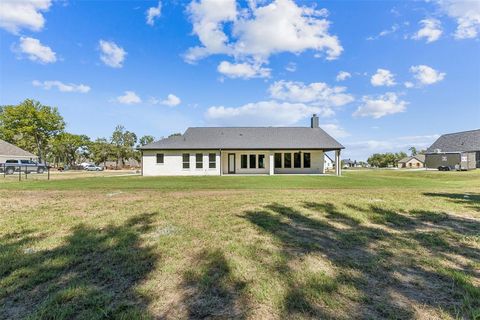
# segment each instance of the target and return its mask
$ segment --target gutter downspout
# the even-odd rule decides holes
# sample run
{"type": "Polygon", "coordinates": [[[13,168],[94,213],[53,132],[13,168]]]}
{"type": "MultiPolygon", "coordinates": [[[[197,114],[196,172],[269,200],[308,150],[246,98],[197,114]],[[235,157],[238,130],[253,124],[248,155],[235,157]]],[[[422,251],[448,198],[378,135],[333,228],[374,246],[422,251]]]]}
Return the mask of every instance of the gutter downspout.
{"type": "Polygon", "coordinates": [[[219,149],[220,161],[220,166],[219,164],[220,172],[220,176],[223,176],[222,165],[222,149],[219,149]]]}

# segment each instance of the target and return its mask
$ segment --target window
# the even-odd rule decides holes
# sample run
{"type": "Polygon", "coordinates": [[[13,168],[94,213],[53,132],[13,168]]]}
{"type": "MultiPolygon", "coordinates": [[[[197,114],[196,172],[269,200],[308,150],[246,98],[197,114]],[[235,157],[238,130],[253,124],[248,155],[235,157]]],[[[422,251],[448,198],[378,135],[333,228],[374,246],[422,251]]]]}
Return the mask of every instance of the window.
{"type": "Polygon", "coordinates": [[[241,167],[242,169],[246,169],[248,166],[248,156],[244,154],[245,155],[241,155],[241,167]]]}
{"type": "Polygon", "coordinates": [[[294,154],[294,168],[301,168],[301,153],[299,152],[295,153],[294,154]]]}
{"type": "Polygon", "coordinates": [[[20,160],[21,164],[29,164],[29,160],[20,160]]]}
{"type": "Polygon", "coordinates": [[[159,164],[163,164],[164,162],[164,154],[156,154],[156,163],[159,164]]]}
{"type": "Polygon", "coordinates": [[[183,169],[189,169],[190,167],[190,154],[186,153],[185,153],[183,154],[182,155],[183,169]]]}
{"type": "Polygon", "coordinates": [[[216,168],[216,154],[214,153],[209,153],[209,168],[214,169],[212,168],[216,168]]]}
{"type": "Polygon", "coordinates": [[[311,166],[311,154],[309,153],[303,153],[303,163],[304,161],[303,167],[306,168],[310,168],[311,166]]]}
{"type": "Polygon", "coordinates": [[[199,169],[203,168],[203,154],[201,153],[197,153],[196,156],[196,168],[199,169]]]}
{"type": "Polygon", "coordinates": [[[282,154],[280,153],[275,153],[274,157],[275,165],[274,163],[275,168],[281,168],[282,166],[282,154]]]}
{"type": "Polygon", "coordinates": [[[254,154],[250,155],[249,156],[249,161],[250,159],[249,168],[251,169],[255,169],[256,167],[256,155],[254,154]]]}
{"type": "Polygon", "coordinates": [[[284,168],[291,168],[291,153],[284,153],[284,168]]]}
{"type": "Polygon", "coordinates": [[[265,168],[265,155],[263,154],[259,154],[258,157],[258,168],[263,168],[261,169],[265,168]]]}

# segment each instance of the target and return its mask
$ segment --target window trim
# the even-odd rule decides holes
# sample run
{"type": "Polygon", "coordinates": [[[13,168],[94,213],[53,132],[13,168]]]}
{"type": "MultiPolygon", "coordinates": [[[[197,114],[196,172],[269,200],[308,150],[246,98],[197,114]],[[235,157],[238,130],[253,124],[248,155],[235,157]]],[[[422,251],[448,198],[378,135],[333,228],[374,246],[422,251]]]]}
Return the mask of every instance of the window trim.
{"type": "Polygon", "coordinates": [[[164,165],[165,161],[165,154],[163,153],[156,153],[156,164],[159,165],[164,165]],[[162,162],[158,162],[159,158],[160,154],[162,158],[162,162]]]}
{"type": "Polygon", "coordinates": [[[257,157],[257,163],[258,169],[265,169],[265,163],[266,155],[264,154],[258,154],[257,157]],[[260,165],[260,160],[261,156],[263,158],[262,165],[261,167],[260,165]]]}
{"type": "Polygon", "coordinates": [[[292,168],[292,153],[286,152],[287,153],[283,153],[283,168],[287,168],[290,169],[292,168]],[[288,166],[286,165],[287,161],[286,161],[287,159],[286,158],[288,154],[289,158],[290,166],[288,166]]]}
{"type": "Polygon", "coordinates": [[[240,161],[241,165],[240,168],[243,169],[248,169],[249,167],[249,161],[248,161],[249,159],[248,154],[241,154],[240,157],[240,161]],[[244,161],[243,163],[244,158],[244,156],[246,160],[245,163],[245,167],[244,165],[244,161]]]}
{"type": "Polygon", "coordinates": [[[195,153],[195,168],[198,169],[203,169],[203,157],[204,157],[203,153],[195,153]],[[202,161],[198,161],[198,157],[200,154],[201,160],[202,161]],[[199,166],[200,164],[200,168],[199,166]]]}
{"type": "Polygon", "coordinates": [[[185,170],[190,170],[190,153],[182,153],[182,169],[185,170]],[[188,161],[185,161],[185,156],[187,155],[188,157],[188,161]],[[184,166],[187,165],[187,167],[184,166]]]}
{"type": "Polygon", "coordinates": [[[210,169],[216,169],[216,153],[209,153],[208,156],[208,161],[209,159],[208,164],[209,162],[208,167],[210,169]],[[213,154],[213,160],[212,162],[211,157],[213,154]],[[213,168],[212,166],[213,163],[213,168]]]}
{"type": "Polygon", "coordinates": [[[282,169],[283,167],[283,163],[282,158],[283,160],[283,154],[281,152],[278,152],[274,153],[274,169],[282,169]],[[279,164],[279,166],[275,165],[277,164],[276,159],[277,161],[276,156],[278,155],[280,156],[279,161],[280,159],[279,164]]]}
{"type": "Polygon", "coordinates": [[[248,165],[248,169],[257,169],[257,154],[249,154],[248,161],[249,159],[248,163],[249,161],[248,165]],[[254,165],[252,168],[252,160],[253,158],[254,165]]]}
{"type": "Polygon", "coordinates": [[[302,152],[294,152],[293,155],[293,168],[296,169],[302,169],[302,152]],[[296,155],[298,155],[298,167],[296,164],[296,155]]]}
{"type": "Polygon", "coordinates": [[[302,167],[308,169],[312,168],[311,167],[311,152],[303,152],[303,162],[302,167]],[[308,153],[309,162],[308,160],[308,166],[305,166],[305,158],[308,153]]]}

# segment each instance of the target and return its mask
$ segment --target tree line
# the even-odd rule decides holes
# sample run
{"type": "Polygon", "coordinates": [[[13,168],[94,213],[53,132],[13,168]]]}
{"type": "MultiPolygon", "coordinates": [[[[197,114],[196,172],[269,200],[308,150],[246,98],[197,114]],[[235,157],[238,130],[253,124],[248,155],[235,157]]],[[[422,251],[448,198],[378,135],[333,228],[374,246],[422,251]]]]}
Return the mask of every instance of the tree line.
{"type": "MultiPolygon", "coordinates": [[[[392,153],[386,152],[388,153],[376,153],[370,156],[367,160],[367,162],[370,166],[382,168],[394,166],[395,168],[400,160],[407,157],[407,154],[404,152],[392,153]]],[[[427,151],[423,150],[418,151],[415,147],[410,147],[409,149],[411,156],[415,156],[419,154],[423,154],[427,151]]]]}
{"type": "Polygon", "coordinates": [[[137,148],[153,142],[155,138],[149,134],[138,138],[135,133],[125,129],[123,125],[117,125],[110,138],[98,138],[93,140],[86,135],[73,134],[65,131],[66,123],[56,107],[46,106],[35,100],[27,99],[17,105],[10,105],[0,106],[0,138],[38,156],[41,162],[47,162],[55,166],[66,165],[72,166],[83,161],[91,161],[97,164],[105,165],[107,161],[115,161],[116,166],[124,166],[126,160],[133,159],[140,161],[141,155],[137,148]]]}

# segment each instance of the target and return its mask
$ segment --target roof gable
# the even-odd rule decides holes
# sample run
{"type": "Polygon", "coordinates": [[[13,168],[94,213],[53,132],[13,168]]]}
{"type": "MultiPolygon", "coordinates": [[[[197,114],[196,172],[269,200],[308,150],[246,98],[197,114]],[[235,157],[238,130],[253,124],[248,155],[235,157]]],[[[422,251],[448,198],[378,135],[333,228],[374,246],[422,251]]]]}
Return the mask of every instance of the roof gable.
{"type": "Polygon", "coordinates": [[[446,134],[439,137],[427,150],[428,153],[436,152],[436,150],[440,150],[440,152],[459,152],[476,151],[480,151],[480,129],[468,131],[446,134]]]}
{"type": "Polygon", "coordinates": [[[143,146],[141,149],[147,150],[158,149],[174,149],[178,150],[185,149],[339,149],[344,148],[342,145],[320,128],[300,127],[193,127],[188,129],[183,135],[171,137],[143,146]]]}
{"type": "Polygon", "coordinates": [[[0,140],[0,155],[7,156],[29,157],[33,157],[32,158],[36,157],[35,155],[16,146],[3,140],[0,140]]]}

